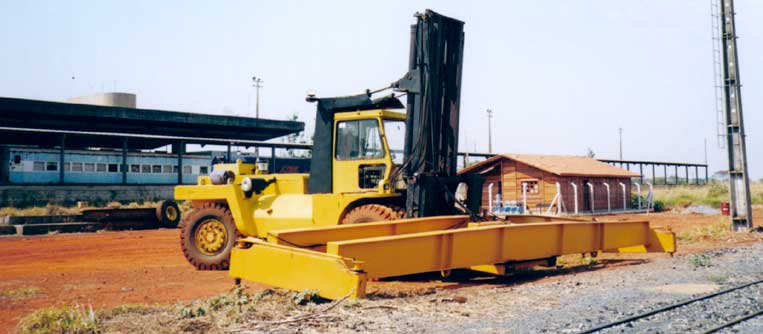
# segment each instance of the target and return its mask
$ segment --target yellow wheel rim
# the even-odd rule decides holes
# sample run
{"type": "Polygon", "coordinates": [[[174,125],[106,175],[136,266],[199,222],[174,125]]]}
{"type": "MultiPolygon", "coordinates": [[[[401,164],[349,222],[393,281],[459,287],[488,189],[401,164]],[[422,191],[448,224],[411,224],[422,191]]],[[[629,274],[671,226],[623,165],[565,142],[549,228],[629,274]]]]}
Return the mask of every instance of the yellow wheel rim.
{"type": "Polygon", "coordinates": [[[168,206],[165,213],[167,218],[171,221],[175,221],[176,220],[178,216],[178,212],[176,208],[172,206],[168,206]]]}
{"type": "Polygon", "coordinates": [[[197,250],[206,255],[217,255],[224,247],[228,238],[227,231],[224,224],[220,221],[211,217],[201,223],[196,230],[194,238],[197,250]]]}

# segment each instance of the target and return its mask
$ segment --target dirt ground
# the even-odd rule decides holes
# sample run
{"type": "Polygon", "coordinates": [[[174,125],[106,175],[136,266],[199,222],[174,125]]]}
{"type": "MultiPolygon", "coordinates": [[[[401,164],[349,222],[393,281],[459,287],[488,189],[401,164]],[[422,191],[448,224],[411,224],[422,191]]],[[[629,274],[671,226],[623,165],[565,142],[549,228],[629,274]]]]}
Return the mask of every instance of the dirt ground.
{"type": "MultiPolygon", "coordinates": [[[[20,318],[38,308],[61,304],[91,306],[99,308],[131,303],[152,304],[173,304],[177,302],[214,296],[229,291],[234,283],[225,272],[199,272],[188,264],[180,251],[178,230],[101,232],[89,234],[64,234],[28,237],[4,237],[0,239],[0,291],[27,289],[34,292],[27,296],[0,296],[0,332],[11,332],[20,318]]],[[[647,215],[624,215],[596,217],[600,220],[650,220],[654,226],[669,227],[679,235],[690,235],[694,230],[716,226],[724,220],[720,216],[686,215],[667,212],[647,215]]],[[[758,234],[727,234],[714,239],[692,238],[679,239],[679,252],[684,253],[751,243],[760,238],[758,234]]],[[[372,282],[367,290],[395,295],[422,289],[448,289],[463,283],[431,281],[424,280],[372,282]]],[[[755,209],[754,216],[759,223],[763,217],[763,209],[755,209]]],[[[263,287],[251,283],[247,284],[255,290],[263,287]]]]}

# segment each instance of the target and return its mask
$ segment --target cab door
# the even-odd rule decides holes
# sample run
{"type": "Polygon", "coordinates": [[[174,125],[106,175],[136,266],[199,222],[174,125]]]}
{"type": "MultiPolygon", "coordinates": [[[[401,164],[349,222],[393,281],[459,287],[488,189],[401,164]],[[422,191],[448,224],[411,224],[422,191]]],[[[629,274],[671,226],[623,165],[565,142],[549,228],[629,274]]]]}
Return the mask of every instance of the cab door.
{"type": "Polygon", "coordinates": [[[335,121],[335,128],[333,168],[333,188],[335,193],[364,192],[379,192],[379,187],[384,181],[391,164],[387,155],[378,119],[365,119],[343,120],[335,121]]]}

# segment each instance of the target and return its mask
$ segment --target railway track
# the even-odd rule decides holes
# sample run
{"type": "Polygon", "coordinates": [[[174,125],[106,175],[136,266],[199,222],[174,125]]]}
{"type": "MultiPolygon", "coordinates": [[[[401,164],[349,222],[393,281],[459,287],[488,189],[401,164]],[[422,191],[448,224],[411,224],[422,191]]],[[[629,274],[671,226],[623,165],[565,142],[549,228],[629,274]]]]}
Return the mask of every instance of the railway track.
{"type": "Polygon", "coordinates": [[[579,332],[579,334],[600,333],[609,332],[608,328],[614,330],[623,327],[629,327],[623,332],[640,332],[644,331],[662,333],[676,332],[678,328],[671,328],[672,321],[663,321],[661,325],[667,325],[667,328],[648,327],[650,324],[655,325],[648,321],[658,317],[668,317],[668,319],[680,319],[680,312],[695,308],[707,309],[707,303],[719,302],[726,304],[720,307],[716,305],[715,309],[732,310],[725,316],[719,316],[725,320],[706,328],[697,327],[688,329],[682,329],[683,332],[699,333],[706,334],[719,332],[757,317],[763,315],[763,301],[757,301],[758,306],[756,310],[750,311],[733,312],[737,305],[736,301],[743,296],[733,296],[737,294],[743,293],[745,289],[763,289],[763,280],[757,280],[693,298],[644,312],[607,323],[579,332]]]}

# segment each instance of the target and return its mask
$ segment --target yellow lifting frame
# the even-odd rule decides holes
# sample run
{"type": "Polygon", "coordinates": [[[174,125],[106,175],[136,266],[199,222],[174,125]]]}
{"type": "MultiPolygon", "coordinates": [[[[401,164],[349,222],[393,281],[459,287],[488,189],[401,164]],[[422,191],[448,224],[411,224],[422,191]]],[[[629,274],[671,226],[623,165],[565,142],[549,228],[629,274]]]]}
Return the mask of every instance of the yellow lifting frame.
{"type": "Polygon", "coordinates": [[[531,223],[526,220],[519,224],[493,222],[482,224],[469,223],[467,216],[447,216],[353,225],[312,228],[268,232],[268,241],[255,238],[244,238],[232,252],[230,273],[232,277],[245,279],[294,290],[315,289],[322,297],[334,299],[349,295],[354,298],[363,297],[367,279],[462,268],[472,268],[485,271],[495,264],[546,259],[567,254],[577,254],[597,251],[614,252],[663,252],[672,253],[676,251],[675,237],[672,232],[650,228],[647,221],[623,222],[597,222],[574,220],[546,221],[545,217],[536,217],[543,222],[531,223]],[[313,250],[295,246],[313,246],[313,250]]]}

